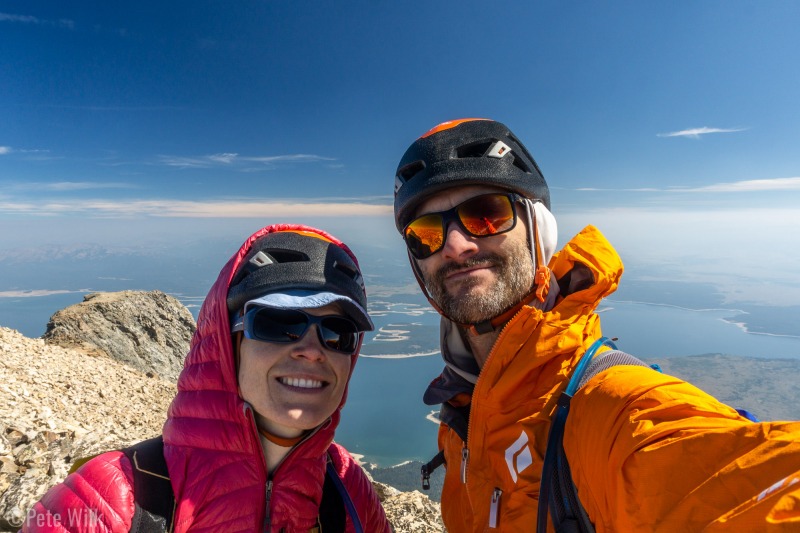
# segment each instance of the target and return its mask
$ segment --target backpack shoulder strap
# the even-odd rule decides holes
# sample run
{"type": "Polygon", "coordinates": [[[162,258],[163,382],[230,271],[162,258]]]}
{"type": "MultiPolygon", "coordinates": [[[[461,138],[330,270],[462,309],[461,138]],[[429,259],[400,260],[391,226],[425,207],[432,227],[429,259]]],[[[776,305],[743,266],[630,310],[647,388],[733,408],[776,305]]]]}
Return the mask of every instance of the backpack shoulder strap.
{"type": "Polygon", "coordinates": [[[603,353],[594,358],[586,369],[578,384],[576,391],[580,389],[584,386],[596,375],[615,366],[623,365],[634,366],[643,366],[656,369],[657,365],[651,365],[631,355],[619,350],[612,350],[603,353]]]}
{"type": "Polygon", "coordinates": [[[581,503],[573,481],[568,461],[563,446],[563,436],[572,396],[597,374],[614,366],[623,365],[645,366],[657,369],[655,365],[650,365],[626,353],[619,351],[614,343],[606,337],[602,337],[591,345],[579,362],[565,390],[559,398],[556,413],[550,429],[543,467],[539,498],[537,525],[537,532],[542,533],[546,531],[548,511],[551,516],[555,529],[559,533],[578,533],[595,532],[594,527],[581,503]],[[605,345],[613,350],[602,353],[595,359],[596,350],[605,345]]]}
{"type": "MultiPolygon", "coordinates": [[[[344,502],[330,474],[330,468],[327,468],[323,487],[322,498],[319,509],[319,516],[320,530],[323,532],[345,532],[346,528],[346,512],[344,502]]],[[[330,465],[330,457],[328,461],[330,465]]]]}
{"type": "Polygon", "coordinates": [[[130,531],[134,533],[163,533],[172,531],[175,506],[175,500],[163,451],[163,437],[158,437],[143,441],[122,450],[133,466],[135,510],[130,531]]]}
{"type": "Polygon", "coordinates": [[[346,524],[346,515],[349,515],[354,526],[356,533],[363,533],[363,528],[355,506],[343,482],[337,472],[329,452],[327,458],[325,482],[323,486],[323,494],[320,509],[320,522],[322,526],[322,531],[344,532],[346,524]],[[335,520],[326,530],[326,523],[323,519],[327,516],[327,520],[335,520]],[[340,525],[334,528],[336,524],[340,525]]]}

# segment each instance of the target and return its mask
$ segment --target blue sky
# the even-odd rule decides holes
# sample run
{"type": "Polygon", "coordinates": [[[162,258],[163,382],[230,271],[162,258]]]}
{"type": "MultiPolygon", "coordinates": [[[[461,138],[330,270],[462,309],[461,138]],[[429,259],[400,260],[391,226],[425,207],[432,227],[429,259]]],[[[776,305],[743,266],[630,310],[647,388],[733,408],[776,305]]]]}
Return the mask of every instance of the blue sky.
{"type": "Polygon", "coordinates": [[[231,234],[238,240],[263,223],[277,221],[318,222],[350,239],[401,245],[392,231],[391,196],[395,166],[409,143],[440,121],[469,116],[494,118],[507,124],[533,153],[550,185],[562,243],[587,223],[597,224],[634,263],[672,266],[699,279],[766,278],[779,284],[776,293],[786,304],[800,300],[796,227],[800,224],[800,31],[800,4],[795,2],[689,1],[661,2],[401,2],[149,1],[117,3],[3,0],[0,11],[0,248],[24,247],[39,242],[138,242],[181,238],[188,232],[231,234]]]}

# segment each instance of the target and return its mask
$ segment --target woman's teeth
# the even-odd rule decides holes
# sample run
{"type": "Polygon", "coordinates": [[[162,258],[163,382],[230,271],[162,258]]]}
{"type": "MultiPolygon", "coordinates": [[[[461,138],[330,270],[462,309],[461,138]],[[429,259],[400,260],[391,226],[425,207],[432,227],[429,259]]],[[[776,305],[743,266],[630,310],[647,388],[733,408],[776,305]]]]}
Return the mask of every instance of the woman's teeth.
{"type": "Polygon", "coordinates": [[[300,388],[321,388],[324,384],[320,381],[307,379],[297,378],[289,378],[283,377],[279,379],[282,384],[290,386],[300,388]]]}

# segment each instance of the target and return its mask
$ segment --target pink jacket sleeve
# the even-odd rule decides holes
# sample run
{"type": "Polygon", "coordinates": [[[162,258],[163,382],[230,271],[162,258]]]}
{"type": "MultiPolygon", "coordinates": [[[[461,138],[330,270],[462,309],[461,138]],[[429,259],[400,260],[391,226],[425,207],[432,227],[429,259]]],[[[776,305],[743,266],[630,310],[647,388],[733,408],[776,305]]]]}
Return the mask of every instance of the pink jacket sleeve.
{"type": "MultiPolygon", "coordinates": [[[[334,443],[330,446],[329,451],[339,475],[348,491],[359,516],[364,532],[377,533],[391,533],[392,529],[381,504],[371,482],[361,467],[355,461],[344,447],[334,443]]],[[[347,526],[347,532],[352,533],[356,531],[348,515],[347,526]]]]}
{"type": "Polygon", "coordinates": [[[130,530],[132,518],[135,510],[132,465],[120,450],[102,454],[92,459],[71,474],[61,483],[51,488],[29,512],[21,532],[74,533],[117,532],[126,533],[130,530]]]}

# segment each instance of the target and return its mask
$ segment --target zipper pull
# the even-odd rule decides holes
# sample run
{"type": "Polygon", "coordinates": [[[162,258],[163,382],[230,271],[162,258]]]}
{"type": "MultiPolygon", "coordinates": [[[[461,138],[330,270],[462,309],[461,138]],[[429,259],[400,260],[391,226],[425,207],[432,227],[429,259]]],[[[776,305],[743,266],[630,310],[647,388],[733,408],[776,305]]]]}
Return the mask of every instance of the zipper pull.
{"type": "Polygon", "coordinates": [[[463,484],[466,484],[467,464],[468,463],[469,451],[465,445],[462,449],[461,473],[461,480],[463,484]]]}
{"type": "Polygon", "coordinates": [[[265,524],[264,531],[268,532],[270,530],[271,516],[270,504],[273,485],[272,479],[268,479],[266,486],[266,503],[265,524]]]}
{"type": "Polygon", "coordinates": [[[500,499],[502,494],[502,490],[498,488],[495,488],[492,494],[490,506],[489,521],[489,528],[497,528],[499,519],[499,509],[500,499]]]}

